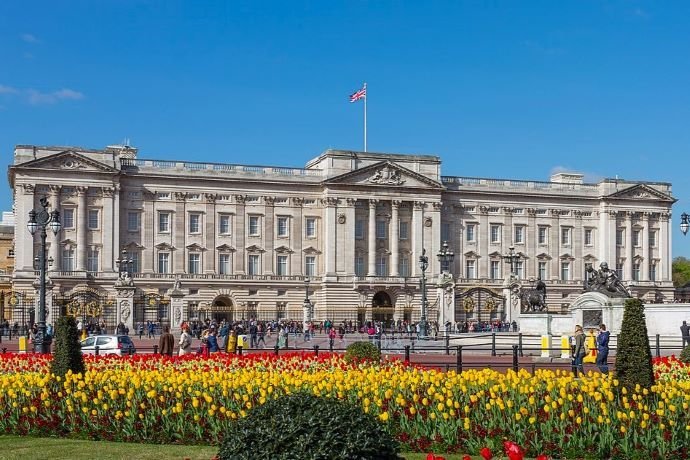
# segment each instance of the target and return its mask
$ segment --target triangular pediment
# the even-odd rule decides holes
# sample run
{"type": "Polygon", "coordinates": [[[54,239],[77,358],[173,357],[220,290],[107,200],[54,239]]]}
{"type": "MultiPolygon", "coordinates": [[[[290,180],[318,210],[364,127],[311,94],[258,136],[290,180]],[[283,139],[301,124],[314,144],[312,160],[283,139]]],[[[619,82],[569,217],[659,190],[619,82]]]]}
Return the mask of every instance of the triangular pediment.
{"type": "Polygon", "coordinates": [[[423,175],[398,165],[391,161],[382,161],[329,179],[323,182],[327,185],[356,185],[378,187],[422,188],[440,190],[444,189],[442,184],[423,175]]]}
{"type": "Polygon", "coordinates": [[[662,201],[672,203],[677,200],[671,196],[661,192],[645,184],[638,184],[623,190],[619,191],[607,196],[609,198],[632,200],[662,201]]]}
{"type": "Polygon", "coordinates": [[[535,257],[539,260],[551,260],[552,258],[549,254],[545,253],[541,253],[535,257]]]}
{"type": "Polygon", "coordinates": [[[480,256],[477,252],[473,251],[469,251],[463,254],[467,258],[473,259],[480,258],[480,256]]]}
{"type": "Polygon", "coordinates": [[[597,260],[597,259],[594,255],[590,254],[588,254],[584,256],[583,259],[584,260],[588,262],[593,262],[597,260]]]}
{"type": "Polygon", "coordinates": [[[321,251],[320,251],[312,246],[310,246],[308,247],[303,249],[303,252],[306,254],[311,254],[309,255],[317,254],[321,254],[321,251]]]}
{"type": "Polygon", "coordinates": [[[167,242],[163,242],[156,245],[155,246],[156,249],[161,250],[174,250],[175,248],[168,243],[167,242]]]}
{"type": "Polygon", "coordinates": [[[246,251],[249,252],[265,252],[265,250],[259,246],[257,245],[253,245],[246,247],[246,251]]]}
{"type": "Polygon", "coordinates": [[[576,259],[571,255],[567,253],[562,255],[558,258],[561,260],[565,260],[572,261],[576,259]]]}
{"type": "Polygon", "coordinates": [[[104,164],[72,150],[67,150],[59,153],[20,164],[15,166],[15,168],[45,169],[54,170],[94,173],[118,173],[118,170],[108,165],[104,164]]]}
{"type": "Polygon", "coordinates": [[[187,245],[186,248],[190,251],[194,251],[196,252],[203,251],[207,250],[205,248],[196,243],[192,243],[194,244],[187,245]]]}
{"type": "Polygon", "coordinates": [[[137,250],[142,249],[145,247],[133,241],[124,245],[123,248],[124,248],[131,251],[132,250],[137,250]]]}
{"type": "Polygon", "coordinates": [[[223,244],[223,245],[218,246],[215,248],[219,251],[224,252],[234,252],[235,250],[235,248],[234,247],[227,244],[223,244]]]}
{"type": "Polygon", "coordinates": [[[501,252],[495,251],[489,254],[489,258],[495,259],[498,258],[502,258],[502,254],[500,253],[501,252]]]}
{"type": "Polygon", "coordinates": [[[289,254],[294,252],[288,247],[283,245],[274,249],[274,250],[276,253],[285,254],[289,254]]]}

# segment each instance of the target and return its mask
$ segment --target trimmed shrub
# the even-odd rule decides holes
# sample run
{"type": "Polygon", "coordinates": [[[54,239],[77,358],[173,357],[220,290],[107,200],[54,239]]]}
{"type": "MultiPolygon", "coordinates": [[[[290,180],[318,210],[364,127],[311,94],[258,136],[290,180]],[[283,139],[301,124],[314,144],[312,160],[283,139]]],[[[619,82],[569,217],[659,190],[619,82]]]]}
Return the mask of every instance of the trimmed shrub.
{"type": "Polygon", "coordinates": [[[625,303],[625,307],[621,330],[617,343],[616,364],[616,377],[622,386],[632,389],[638,384],[644,388],[650,388],[654,383],[654,377],[651,354],[644,312],[644,307],[640,299],[628,299],[625,303]]]}
{"type": "Polygon", "coordinates": [[[231,423],[227,430],[218,455],[220,460],[289,459],[312,460],[399,459],[397,453],[399,446],[396,440],[388,434],[374,416],[363,411],[362,407],[352,402],[335,399],[319,397],[309,393],[300,392],[268,401],[249,412],[247,416],[231,423]]]}
{"type": "Polygon", "coordinates": [[[85,369],[83,358],[79,341],[79,335],[75,318],[65,315],[59,318],[56,326],[55,339],[54,341],[55,349],[51,366],[51,372],[56,375],[63,376],[70,370],[74,373],[83,373],[85,369]]]}
{"type": "Polygon", "coordinates": [[[372,342],[355,342],[347,346],[344,356],[345,360],[349,362],[357,362],[370,361],[379,362],[381,358],[381,352],[372,342]]]}
{"type": "Polygon", "coordinates": [[[681,361],[687,364],[690,364],[690,345],[684,348],[680,354],[679,359],[681,361]]]}

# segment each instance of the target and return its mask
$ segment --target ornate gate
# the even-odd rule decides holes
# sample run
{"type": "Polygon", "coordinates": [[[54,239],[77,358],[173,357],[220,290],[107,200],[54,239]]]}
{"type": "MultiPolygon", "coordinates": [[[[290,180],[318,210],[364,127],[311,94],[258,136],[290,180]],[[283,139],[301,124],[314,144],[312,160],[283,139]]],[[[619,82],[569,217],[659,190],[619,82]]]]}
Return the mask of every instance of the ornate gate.
{"type": "Polygon", "coordinates": [[[477,321],[482,322],[497,320],[502,320],[504,317],[504,297],[493,290],[482,287],[472,287],[455,294],[455,322],[477,321]]]}
{"type": "Polygon", "coordinates": [[[116,308],[115,297],[106,292],[90,288],[87,288],[67,293],[60,293],[53,296],[53,306],[52,311],[48,316],[48,322],[54,323],[57,319],[57,314],[73,316],[77,322],[81,322],[85,329],[89,332],[107,334],[114,334],[116,329],[116,308]]]}
{"type": "MultiPolygon", "coordinates": [[[[26,335],[36,319],[35,303],[36,299],[27,293],[18,291],[13,291],[8,294],[8,298],[7,302],[8,308],[5,313],[7,319],[13,336],[19,334],[26,335]]],[[[49,317],[48,321],[53,318],[49,317]]]]}
{"type": "Polygon", "coordinates": [[[156,293],[141,293],[134,296],[134,316],[133,318],[135,330],[136,331],[140,322],[144,327],[144,331],[146,331],[146,327],[149,322],[153,323],[157,334],[165,327],[171,325],[170,310],[170,299],[156,293]]]}

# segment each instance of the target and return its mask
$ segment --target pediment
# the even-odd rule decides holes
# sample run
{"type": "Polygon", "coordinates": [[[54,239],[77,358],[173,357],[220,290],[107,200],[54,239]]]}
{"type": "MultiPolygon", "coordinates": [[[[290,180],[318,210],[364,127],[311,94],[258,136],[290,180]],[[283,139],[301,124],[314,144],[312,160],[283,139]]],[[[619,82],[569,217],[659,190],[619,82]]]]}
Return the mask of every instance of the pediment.
{"type": "Polygon", "coordinates": [[[567,253],[562,255],[558,258],[561,260],[565,260],[572,261],[576,259],[571,255],[567,253]]]}
{"type": "Polygon", "coordinates": [[[130,250],[135,250],[144,249],[144,246],[133,241],[124,245],[123,248],[130,250]]]}
{"type": "Polygon", "coordinates": [[[551,260],[552,258],[549,254],[545,253],[541,253],[535,257],[539,260],[551,260]]]}
{"type": "Polygon", "coordinates": [[[76,247],[76,243],[75,241],[68,238],[63,240],[60,243],[64,248],[68,250],[72,249],[76,247]]]}
{"type": "Polygon", "coordinates": [[[671,196],[661,192],[645,184],[638,184],[628,188],[614,193],[607,196],[607,198],[625,199],[629,200],[660,201],[672,203],[677,200],[671,196]]]}
{"type": "Polygon", "coordinates": [[[596,261],[597,259],[594,255],[590,254],[588,254],[584,256],[583,259],[584,260],[588,262],[592,261],[596,261]]]}
{"type": "Polygon", "coordinates": [[[223,244],[221,245],[216,247],[217,250],[223,252],[234,252],[236,249],[234,247],[227,244],[223,244]]]}
{"type": "Polygon", "coordinates": [[[20,164],[14,167],[18,168],[45,169],[53,170],[70,171],[90,173],[118,173],[118,170],[110,166],[92,159],[84,155],[71,150],[67,150],[59,153],[20,164]]]}
{"type": "Polygon", "coordinates": [[[187,245],[186,248],[187,250],[192,251],[198,252],[201,251],[205,251],[206,249],[198,244],[196,243],[192,243],[194,244],[187,245]]]}
{"type": "Polygon", "coordinates": [[[288,247],[283,245],[274,249],[274,250],[276,253],[285,254],[290,254],[295,252],[288,247]]]}
{"type": "Polygon", "coordinates": [[[166,242],[165,242],[155,245],[154,247],[159,250],[174,250],[175,248],[173,246],[166,242]]]}
{"type": "Polygon", "coordinates": [[[246,247],[246,251],[249,252],[265,252],[265,249],[264,249],[257,245],[253,245],[246,247]]]}
{"type": "Polygon", "coordinates": [[[306,254],[321,254],[321,251],[320,251],[312,246],[310,246],[308,247],[303,249],[303,252],[306,254]]]}
{"type": "Polygon", "coordinates": [[[442,184],[423,175],[398,165],[391,161],[383,161],[362,168],[351,171],[324,181],[324,185],[355,185],[379,187],[421,188],[439,190],[444,190],[442,184]]]}
{"type": "Polygon", "coordinates": [[[467,258],[476,259],[480,258],[480,256],[477,252],[473,251],[469,251],[463,254],[467,258]]]}
{"type": "Polygon", "coordinates": [[[493,252],[489,254],[489,258],[495,259],[496,258],[502,258],[502,254],[500,252],[496,251],[493,252]]]}

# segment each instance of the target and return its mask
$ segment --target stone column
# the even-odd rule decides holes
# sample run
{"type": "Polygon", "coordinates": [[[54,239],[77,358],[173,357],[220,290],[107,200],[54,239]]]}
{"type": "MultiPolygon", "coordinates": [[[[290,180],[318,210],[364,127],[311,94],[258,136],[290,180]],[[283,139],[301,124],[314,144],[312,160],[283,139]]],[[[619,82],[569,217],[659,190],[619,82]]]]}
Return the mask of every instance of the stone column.
{"type": "Polygon", "coordinates": [[[571,213],[575,219],[571,236],[572,240],[572,250],[571,255],[575,258],[571,263],[571,272],[570,274],[571,280],[582,280],[584,276],[584,261],[583,263],[584,235],[583,216],[582,211],[574,210],[571,213]]]}
{"type": "Polygon", "coordinates": [[[633,267],[633,261],[634,251],[632,235],[633,230],[632,225],[632,212],[628,210],[625,214],[625,221],[626,227],[625,234],[626,238],[625,245],[625,263],[624,267],[623,280],[628,281],[633,279],[632,273],[633,267]]]}
{"type": "Polygon", "coordinates": [[[116,292],[116,302],[117,306],[116,315],[116,326],[122,322],[129,330],[132,335],[135,332],[133,319],[134,313],[133,297],[136,289],[134,286],[115,286],[116,292]]]}
{"type": "Polygon", "coordinates": [[[245,238],[246,228],[246,216],[245,195],[235,195],[236,209],[234,234],[236,251],[234,259],[235,267],[234,274],[245,274],[245,247],[246,243],[245,238]]]}
{"type": "Polygon", "coordinates": [[[376,209],[378,200],[370,199],[369,202],[369,210],[368,233],[368,265],[367,276],[376,276],[376,209]]]}
{"type": "MultiPolygon", "coordinates": [[[[216,195],[212,193],[206,193],[204,196],[206,201],[205,212],[205,216],[203,229],[203,243],[207,250],[204,255],[203,266],[204,264],[203,272],[207,274],[211,274],[216,272],[216,265],[218,261],[218,256],[216,248],[216,236],[218,232],[216,221],[216,195]]],[[[177,326],[179,329],[179,324],[177,326]]]]}
{"type": "MultiPolygon", "coordinates": [[[[60,253],[59,249],[60,243],[60,232],[56,235],[51,231],[47,232],[50,244],[49,249],[49,258],[53,259],[52,267],[48,265],[47,269],[51,271],[60,270],[61,265],[60,262],[60,253]]],[[[60,210],[60,195],[61,185],[50,185],[50,196],[49,201],[51,210],[60,210]]]]}
{"type": "Polygon", "coordinates": [[[454,302],[455,296],[455,284],[452,280],[452,275],[450,275],[450,282],[444,285],[437,285],[437,297],[441,303],[439,310],[439,328],[441,331],[445,331],[445,323],[449,321],[455,325],[455,306],[454,302]]]}
{"type": "Polygon", "coordinates": [[[618,222],[617,218],[618,212],[615,210],[609,210],[609,225],[608,229],[609,237],[608,253],[606,258],[602,260],[607,262],[610,269],[615,270],[618,261],[617,252],[616,231],[617,233],[618,222]]]}
{"type": "Polygon", "coordinates": [[[29,212],[34,208],[34,198],[35,186],[32,184],[21,184],[15,186],[15,196],[17,197],[16,208],[15,243],[15,269],[34,272],[33,264],[34,256],[34,238],[29,232],[26,224],[29,218],[29,212]]]}
{"type": "Polygon", "coordinates": [[[419,258],[422,254],[423,246],[423,217],[425,202],[421,201],[416,201],[413,203],[412,224],[412,259],[410,262],[412,276],[421,277],[421,270],[418,264],[419,258]]]}
{"type": "Polygon", "coordinates": [[[78,218],[76,219],[77,241],[77,250],[76,271],[85,271],[86,267],[86,245],[86,234],[88,230],[88,220],[87,197],[88,187],[83,187],[77,187],[78,201],[78,218]]]}
{"type": "MultiPolygon", "coordinates": [[[[489,259],[488,261],[490,234],[490,227],[488,217],[488,206],[480,206],[479,209],[480,214],[478,227],[475,233],[475,237],[478,241],[477,245],[479,248],[478,255],[478,259],[475,263],[475,277],[478,278],[487,275],[488,278],[488,271],[489,259]]],[[[467,277],[466,268],[464,265],[461,269],[462,277],[467,277]]],[[[506,271],[502,269],[502,274],[506,271]]]]}
{"type": "Polygon", "coordinates": [[[658,267],[661,273],[658,274],[658,280],[670,282],[672,279],[671,272],[672,263],[671,250],[671,234],[668,221],[671,215],[670,213],[661,213],[659,219],[660,226],[659,245],[659,255],[661,262],[658,267]]]}
{"type": "Polygon", "coordinates": [[[336,219],[336,206],[338,202],[337,198],[330,197],[324,199],[322,202],[325,207],[324,218],[324,256],[325,276],[332,276],[336,274],[337,247],[336,242],[338,234],[338,229],[336,219]]]}
{"type": "Polygon", "coordinates": [[[103,205],[102,212],[103,212],[101,229],[103,254],[101,254],[101,272],[113,272],[113,252],[117,253],[117,247],[113,247],[114,240],[113,233],[119,233],[119,220],[115,221],[113,213],[114,207],[114,189],[109,187],[102,187],[103,205]]]}
{"type": "MultiPolygon", "coordinates": [[[[552,222],[551,225],[554,234],[550,240],[549,251],[551,258],[551,271],[550,278],[553,280],[561,280],[560,265],[561,261],[560,257],[561,245],[561,232],[559,216],[560,218],[560,211],[552,208],[551,213],[552,222]]],[[[573,235],[571,233],[571,241],[573,235]]]]}
{"type": "Polygon", "coordinates": [[[263,274],[268,275],[274,274],[275,255],[273,250],[274,246],[274,239],[276,234],[274,213],[275,211],[274,205],[275,197],[271,196],[264,196],[265,224],[263,235],[265,244],[264,245],[266,257],[263,258],[262,266],[263,274]]]}
{"type": "Polygon", "coordinates": [[[304,270],[303,253],[303,209],[302,207],[304,202],[303,198],[297,197],[292,198],[292,202],[294,213],[292,232],[292,240],[294,243],[294,251],[291,255],[291,261],[289,269],[291,275],[302,275],[304,270]]]}
{"type": "Polygon", "coordinates": [[[181,332],[181,323],[187,321],[187,310],[184,306],[184,293],[175,286],[170,293],[170,304],[171,332],[176,335],[181,332]]]}
{"type": "Polygon", "coordinates": [[[610,235],[609,227],[610,223],[609,212],[602,203],[599,212],[599,226],[595,241],[598,247],[598,251],[597,255],[599,262],[605,261],[608,257],[608,250],[610,243],[609,239],[610,235]]]}
{"type": "Polygon", "coordinates": [[[170,218],[171,242],[176,250],[172,256],[172,273],[186,273],[187,269],[187,263],[186,258],[187,254],[186,243],[186,236],[188,232],[186,216],[186,193],[181,192],[174,193],[175,201],[175,214],[170,218]]]}
{"type": "Polygon", "coordinates": [[[536,208],[529,208],[526,210],[528,217],[528,222],[525,236],[526,240],[527,254],[529,258],[525,267],[525,271],[527,278],[531,277],[538,278],[539,275],[538,270],[537,247],[538,233],[539,231],[536,222],[536,208]]]}
{"type": "MultiPolygon", "coordinates": [[[[113,222],[112,226],[113,230],[112,237],[112,255],[110,261],[110,266],[112,271],[117,271],[115,260],[119,258],[120,250],[120,236],[122,229],[122,223],[120,219],[120,197],[121,189],[120,184],[115,183],[113,189],[113,222]]],[[[142,236],[142,242],[145,230],[143,223],[143,215],[141,219],[140,233],[142,236]]],[[[139,270],[142,270],[142,265],[144,256],[143,251],[140,253],[139,270]]]]}
{"type": "Polygon", "coordinates": [[[651,261],[650,257],[649,238],[649,212],[642,212],[642,223],[643,227],[642,234],[642,258],[643,258],[641,270],[641,281],[650,281],[649,276],[649,266],[651,261]]]}
{"type": "Polygon", "coordinates": [[[400,200],[393,200],[391,203],[391,222],[389,235],[389,239],[391,243],[391,259],[390,276],[395,277],[399,276],[399,208],[402,203],[400,200]]]}
{"type": "Polygon", "coordinates": [[[427,254],[429,257],[430,277],[438,277],[441,271],[440,268],[440,262],[436,256],[441,247],[441,214],[442,202],[432,202],[432,210],[430,214],[431,221],[429,227],[425,227],[430,231],[430,244],[427,248],[427,254]]]}
{"type": "MultiPolygon", "coordinates": [[[[144,273],[152,273],[157,270],[156,252],[154,246],[155,236],[158,230],[157,213],[155,205],[156,194],[144,190],[143,194],[144,202],[144,211],[141,217],[141,228],[142,242],[144,249],[142,256],[142,269],[144,273]]],[[[118,251],[119,254],[119,246],[118,251]]]]}

